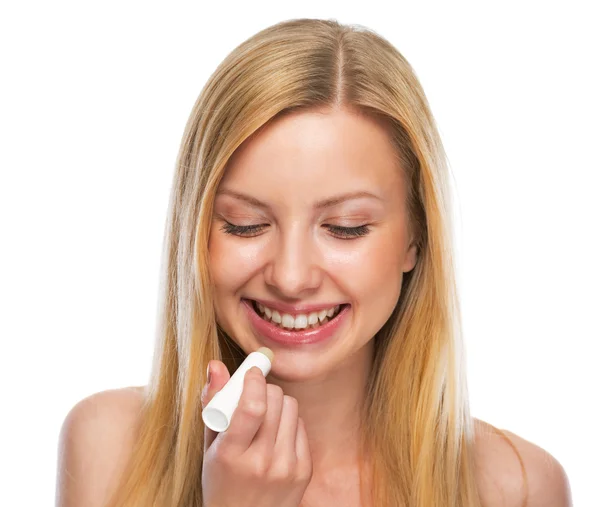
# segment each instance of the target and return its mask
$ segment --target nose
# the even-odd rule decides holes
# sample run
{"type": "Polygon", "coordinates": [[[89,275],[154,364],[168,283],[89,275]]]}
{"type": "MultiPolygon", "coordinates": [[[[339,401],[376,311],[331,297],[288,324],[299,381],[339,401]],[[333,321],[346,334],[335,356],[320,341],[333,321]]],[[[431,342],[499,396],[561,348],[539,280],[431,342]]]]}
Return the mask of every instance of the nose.
{"type": "Polygon", "coordinates": [[[305,297],[316,290],[321,284],[323,272],[319,264],[319,252],[313,240],[297,226],[281,233],[275,243],[275,247],[271,254],[271,258],[265,269],[265,283],[282,298],[295,299],[305,297]]]}

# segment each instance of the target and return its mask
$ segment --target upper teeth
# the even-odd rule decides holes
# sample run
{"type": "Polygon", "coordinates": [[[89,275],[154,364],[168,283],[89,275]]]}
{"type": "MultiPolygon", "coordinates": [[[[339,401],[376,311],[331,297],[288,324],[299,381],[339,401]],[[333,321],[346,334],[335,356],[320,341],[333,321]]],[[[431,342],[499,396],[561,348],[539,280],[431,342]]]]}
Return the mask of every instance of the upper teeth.
{"type": "Polygon", "coordinates": [[[257,302],[258,310],[269,320],[286,328],[303,329],[309,326],[314,327],[324,322],[326,318],[330,318],[339,311],[340,305],[327,309],[322,310],[318,312],[312,312],[308,314],[296,314],[295,316],[288,313],[281,313],[265,306],[257,302]]]}

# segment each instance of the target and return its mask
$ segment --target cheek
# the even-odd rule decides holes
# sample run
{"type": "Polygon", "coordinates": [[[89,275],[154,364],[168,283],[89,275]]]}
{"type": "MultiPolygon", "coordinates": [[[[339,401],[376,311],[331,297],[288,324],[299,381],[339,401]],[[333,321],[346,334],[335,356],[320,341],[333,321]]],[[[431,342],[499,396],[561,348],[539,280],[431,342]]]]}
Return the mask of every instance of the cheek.
{"type": "Polygon", "coordinates": [[[229,237],[220,231],[211,231],[209,243],[209,259],[211,276],[213,280],[218,297],[237,291],[252,275],[256,271],[260,261],[261,246],[256,242],[243,242],[234,237],[229,237]]]}
{"type": "Polygon", "coordinates": [[[363,320],[365,315],[368,315],[368,320],[375,328],[383,325],[393,310],[399,297],[402,279],[402,259],[400,247],[402,243],[402,238],[384,232],[372,238],[367,238],[362,242],[356,241],[356,247],[346,250],[344,255],[338,255],[335,263],[338,283],[355,302],[363,320]]]}

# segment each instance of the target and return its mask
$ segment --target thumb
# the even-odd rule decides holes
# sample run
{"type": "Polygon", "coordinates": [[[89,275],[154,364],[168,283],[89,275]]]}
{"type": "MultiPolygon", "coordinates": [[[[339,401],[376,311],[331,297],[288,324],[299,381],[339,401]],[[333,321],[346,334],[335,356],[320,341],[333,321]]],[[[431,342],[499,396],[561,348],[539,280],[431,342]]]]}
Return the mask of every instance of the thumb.
{"type": "MultiPolygon", "coordinates": [[[[208,362],[207,375],[207,381],[200,396],[203,410],[219,390],[220,391],[229,380],[230,376],[229,372],[226,366],[223,362],[216,360],[212,360],[208,362]]],[[[218,433],[204,425],[204,451],[206,451],[218,434],[218,433]]]]}

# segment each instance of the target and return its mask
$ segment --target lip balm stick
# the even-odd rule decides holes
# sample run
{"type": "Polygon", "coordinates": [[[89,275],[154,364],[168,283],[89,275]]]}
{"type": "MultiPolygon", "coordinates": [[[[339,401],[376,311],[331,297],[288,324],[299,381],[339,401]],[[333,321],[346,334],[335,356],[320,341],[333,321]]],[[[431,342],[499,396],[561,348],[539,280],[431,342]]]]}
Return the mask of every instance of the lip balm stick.
{"type": "Polygon", "coordinates": [[[241,364],[221,390],[217,392],[203,410],[202,414],[202,418],[206,426],[217,432],[224,432],[229,426],[232,415],[239,402],[243,389],[243,383],[245,374],[251,367],[256,366],[260,369],[265,377],[269,373],[274,355],[270,348],[264,347],[260,347],[257,351],[251,352],[241,364]]]}

